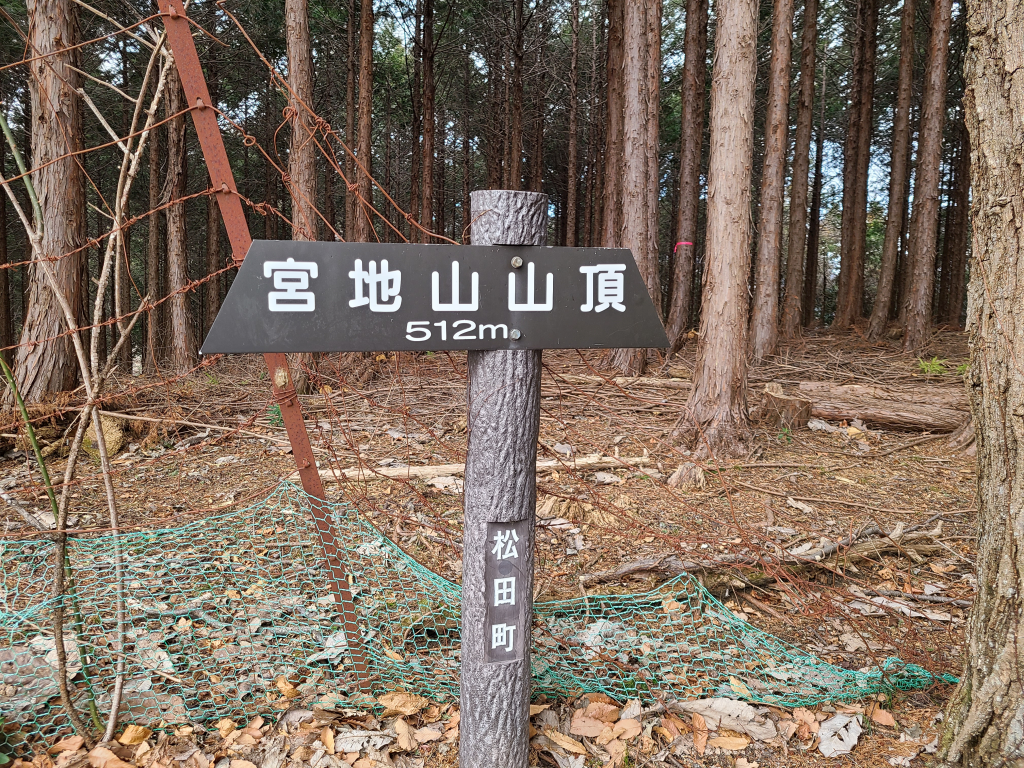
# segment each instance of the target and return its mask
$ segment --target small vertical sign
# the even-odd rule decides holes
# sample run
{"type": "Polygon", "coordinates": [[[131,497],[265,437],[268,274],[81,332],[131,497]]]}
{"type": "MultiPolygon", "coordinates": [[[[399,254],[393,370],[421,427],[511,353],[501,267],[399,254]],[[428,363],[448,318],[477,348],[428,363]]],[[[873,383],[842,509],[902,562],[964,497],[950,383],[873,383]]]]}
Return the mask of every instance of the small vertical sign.
{"type": "Polygon", "coordinates": [[[484,656],[488,664],[509,662],[523,659],[525,648],[524,640],[528,633],[526,609],[530,598],[522,593],[521,589],[530,583],[523,569],[528,561],[525,548],[528,542],[527,520],[508,523],[488,522],[487,537],[487,556],[485,567],[486,626],[484,636],[484,656]]]}

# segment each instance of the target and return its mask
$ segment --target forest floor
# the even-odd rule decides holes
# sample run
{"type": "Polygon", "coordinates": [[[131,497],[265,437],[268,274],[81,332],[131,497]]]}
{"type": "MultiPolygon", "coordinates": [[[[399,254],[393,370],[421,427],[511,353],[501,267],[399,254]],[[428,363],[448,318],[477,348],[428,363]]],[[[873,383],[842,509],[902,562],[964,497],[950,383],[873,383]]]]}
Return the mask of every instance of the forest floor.
{"type": "MultiPolygon", "coordinates": [[[[669,361],[660,361],[641,380],[614,380],[601,353],[545,352],[539,460],[551,464],[539,473],[535,601],[649,591],[667,579],[665,555],[703,562],[696,577],[737,616],[833,665],[854,670],[880,665],[893,655],[936,674],[961,675],[966,616],[975,593],[975,469],[973,456],[939,436],[832,422],[833,431],[783,430],[756,422],[750,455],[740,460],[703,462],[696,481],[673,487],[666,481],[690,456],[669,438],[685,402],[694,361],[692,343],[669,361]],[[757,564],[766,554],[798,563],[767,568],[757,564]],[[828,548],[849,537],[859,544],[829,557],[828,548]],[[659,567],[636,565],[651,557],[659,567]]],[[[450,466],[466,461],[465,355],[379,356],[372,379],[354,387],[342,378],[337,356],[319,361],[314,393],[302,398],[330,498],[345,500],[421,564],[452,582],[460,577],[461,473],[450,466]],[[437,467],[444,471],[410,480],[399,477],[402,468],[437,467]]],[[[249,360],[216,363],[187,378],[171,382],[137,377],[120,382],[104,409],[122,416],[123,443],[114,461],[122,531],[175,527],[262,500],[295,468],[264,371],[249,360]]],[[[617,712],[628,701],[606,702],[599,696],[555,701],[535,718],[534,759],[543,765],[582,767],[572,756],[583,748],[588,764],[660,765],[805,766],[844,762],[875,766],[924,764],[953,686],[940,684],[875,699],[764,712],[785,736],[765,741],[723,726],[701,753],[701,721],[662,710],[617,712]],[[815,735],[822,722],[844,713],[862,714],[863,732],[848,757],[824,758],[815,735]],[[574,712],[603,703],[619,728],[613,744],[573,723],[574,712]]],[[[268,694],[264,721],[225,725],[221,732],[195,723],[90,757],[72,742],[61,757],[36,754],[36,765],[118,767],[117,758],[143,765],[234,768],[332,765],[347,757],[358,768],[456,764],[457,703],[440,702],[382,715],[314,711],[273,726],[289,694],[281,685],[281,701],[268,694]],[[385,746],[350,753],[332,746],[353,725],[390,734],[385,746]],[[277,731],[288,731],[284,749],[277,731]]],[[[872,345],[857,336],[808,335],[750,373],[751,406],[758,406],[765,383],[778,383],[789,393],[801,381],[963,389],[957,367],[967,360],[964,334],[938,333],[921,360],[904,355],[892,344],[872,345]]],[[[78,476],[70,522],[80,537],[108,530],[102,480],[94,461],[78,476]]],[[[12,438],[0,468],[3,488],[45,519],[45,499],[12,438]]],[[[0,510],[0,542],[36,536],[10,505],[0,510]]],[[[56,441],[74,400],[55,404],[41,434],[56,441]]],[[[56,450],[49,471],[59,478],[64,464],[56,450]]]]}

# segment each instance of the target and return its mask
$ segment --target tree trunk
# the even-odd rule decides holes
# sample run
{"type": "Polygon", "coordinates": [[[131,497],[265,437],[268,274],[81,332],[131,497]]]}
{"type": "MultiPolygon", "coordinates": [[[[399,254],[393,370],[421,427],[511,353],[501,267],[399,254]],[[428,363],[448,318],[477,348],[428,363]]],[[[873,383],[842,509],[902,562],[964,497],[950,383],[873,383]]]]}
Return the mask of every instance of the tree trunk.
{"type": "Polygon", "coordinates": [[[579,0],[572,0],[570,17],[571,27],[571,43],[569,87],[569,123],[566,214],[566,246],[573,247],[577,245],[577,208],[578,172],[578,71],[579,49],[579,0]]]}
{"type": "MultiPolygon", "coordinates": [[[[4,362],[10,364],[12,357],[12,352],[9,348],[14,344],[13,322],[10,289],[10,278],[11,270],[6,266],[9,262],[8,239],[7,194],[3,193],[0,197],[0,347],[4,362]]],[[[6,142],[0,142],[0,176],[7,178],[5,163],[7,150],[6,142]]]]}
{"type": "Polygon", "coordinates": [[[221,275],[214,276],[223,266],[220,249],[220,235],[221,217],[216,199],[212,195],[206,197],[207,207],[206,248],[206,270],[208,276],[213,276],[206,282],[204,294],[205,302],[205,331],[208,332],[217,316],[220,305],[221,275]]]}
{"type": "Polygon", "coordinates": [[[174,373],[180,374],[186,372],[194,365],[196,348],[189,308],[190,298],[186,288],[189,282],[186,234],[186,219],[185,202],[181,200],[186,189],[187,155],[185,141],[185,114],[170,117],[185,108],[180,78],[176,66],[169,70],[166,87],[167,114],[170,118],[167,132],[167,174],[165,178],[163,199],[168,202],[166,234],[168,303],[169,311],[169,366],[174,373]]]}
{"type": "Polygon", "coordinates": [[[693,389],[688,404],[682,432],[696,444],[698,456],[714,454],[720,457],[745,454],[749,435],[747,403],[747,337],[748,279],[750,263],[750,192],[753,149],[753,126],[756,66],[757,0],[719,0],[711,96],[710,119],[711,138],[708,178],[707,231],[702,310],[693,389]]]}
{"type": "Polygon", "coordinates": [[[433,37],[434,27],[434,0],[423,0],[423,147],[422,151],[423,175],[421,214],[421,224],[430,231],[434,231],[433,199],[434,195],[434,160],[436,127],[435,114],[435,89],[434,66],[435,49],[433,37]]]}
{"type": "MultiPolygon", "coordinates": [[[[160,206],[161,188],[160,179],[161,157],[160,138],[166,129],[156,125],[150,132],[148,151],[149,161],[148,236],[146,266],[146,290],[152,303],[159,301],[163,296],[160,274],[164,241],[161,225],[164,215],[163,211],[157,210],[160,206]]],[[[146,314],[146,340],[144,354],[144,372],[150,374],[156,373],[163,358],[163,325],[161,318],[164,313],[164,305],[159,305],[146,314]]]]}
{"type": "MultiPolygon", "coordinates": [[[[357,61],[356,38],[356,9],[355,0],[348,0],[346,22],[347,55],[346,60],[346,121],[348,152],[345,152],[344,161],[345,176],[349,185],[356,184],[355,165],[352,153],[356,151],[357,133],[356,118],[356,77],[357,61]]],[[[355,236],[355,226],[357,206],[356,196],[350,188],[345,189],[345,222],[344,233],[346,240],[353,240],[355,236]]]]}
{"type": "MultiPolygon", "coordinates": [[[[58,290],[62,293],[76,318],[82,313],[84,286],[79,282],[84,259],[82,247],[85,237],[85,187],[79,160],[69,154],[83,149],[81,106],[76,90],[80,85],[79,23],[77,6],[67,0],[27,0],[29,42],[35,57],[30,64],[31,133],[33,173],[32,180],[44,218],[38,257],[50,259],[58,290]]],[[[16,383],[24,400],[34,403],[50,395],[73,388],[78,378],[78,367],[70,338],[66,336],[46,342],[66,331],[65,316],[41,267],[31,269],[28,303],[15,368],[16,383]]]]}
{"type": "Polygon", "coordinates": [[[539,25],[539,40],[537,46],[536,73],[536,82],[531,90],[536,94],[535,105],[535,118],[533,122],[533,135],[532,140],[533,150],[530,161],[529,176],[530,181],[529,190],[535,192],[542,192],[544,180],[544,143],[545,119],[546,67],[545,55],[548,30],[546,22],[547,17],[544,5],[544,0],[538,0],[534,13],[541,15],[541,21],[539,25]]]}
{"type": "Polygon", "coordinates": [[[372,212],[369,207],[372,202],[371,176],[372,172],[372,130],[373,44],[374,36],[373,5],[372,0],[361,0],[359,47],[360,52],[359,69],[358,120],[359,124],[357,158],[362,167],[358,172],[358,199],[354,214],[354,240],[358,242],[369,242],[373,231],[372,212]]]}
{"type": "Polygon", "coordinates": [[[627,0],[607,0],[608,24],[608,41],[606,59],[607,97],[606,136],[604,174],[605,183],[602,197],[604,206],[602,243],[604,247],[618,247],[621,241],[622,206],[623,122],[624,97],[623,72],[624,51],[623,46],[624,8],[627,0]]]}
{"type": "Polygon", "coordinates": [[[836,313],[833,325],[840,329],[849,327],[862,315],[863,299],[864,247],[866,240],[866,204],[870,141],[871,137],[876,38],[878,18],[878,0],[860,0],[853,28],[856,34],[853,74],[851,78],[851,99],[844,157],[843,184],[843,202],[840,271],[836,313]]]}
{"type": "Polygon", "coordinates": [[[285,18],[288,67],[289,105],[292,111],[290,122],[291,133],[288,160],[288,185],[291,198],[292,240],[316,241],[317,224],[316,201],[316,164],[314,127],[310,118],[313,95],[312,59],[307,4],[306,0],[285,0],[285,18]]]}
{"type": "Polygon", "coordinates": [[[967,260],[968,219],[970,212],[970,188],[971,156],[970,137],[965,125],[960,125],[960,152],[959,163],[954,177],[957,181],[954,191],[954,215],[950,230],[946,235],[951,253],[949,291],[944,322],[952,326],[959,327],[963,307],[967,260]]]}
{"type": "MultiPolygon", "coordinates": [[[[414,221],[421,222],[422,142],[422,93],[421,89],[422,73],[422,0],[416,0],[414,15],[413,71],[411,101],[411,119],[412,151],[410,177],[410,204],[409,211],[414,221]]],[[[409,238],[413,242],[422,242],[421,231],[410,224],[409,238]]]]}
{"type": "Polygon", "coordinates": [[[815,317],[819,255],[821,197],[822,193],[822,175],[826,96],[826,70],[823,63],[823,78],[820,98],[820,114],[816,142],[814,179],[809,217],[807,250],[805,260],[801,322],[804,327],[809,327],[813,324],[815,317]]]}
{"type": "Polygon", "coordinates": [[[778,317],[780,286],[780,269],[786,160],[788,144],[790,77],[794,2],[790,0],[775,0],[772,30],[772,52],[765,129],[765,152],[761,182],[759,235],[755,268],[755,287],[750,328],[750,351],[756,363],[775,352],[778,339],[778,317]]]}
{"type": "Polygon", "coordinates": [[[524,0],[513,0],[513,58],[512,65],[509,143],[508,190],[520,190],[522,186],[523,122],[523,107],[525,36],[524,0]]]}
{"type": "Polygon", "coordinates": [[[781,335],[789,340],[798,334],[802,318],[805,248],[807,244],[808,195],[810,144],[813,121],[817,35],[818,0],[805,0],[801,50],[800,77],[790,199],[789,239],[787,256],[785,294],[780,329],[781,335]]]}
{"type": "Polygon", "coordinates": [[[1024,121],[1024,86],[1019,75],[1021,40],[1024,35],[1024,4],[981,0],[971,5],[967,21],[970,38],[967,48],[965,107],[966,121],[975,155],[971,158],[973,256],[967,315],[972,362],[967,384],[976,427],[978,484],[977,594],[967,626],[964,672],[946,713],[947,730],[938,756],[966,768],[989,766],[1020,766],[1024,736],[1024,643],[1019,622],[1024,609],[1024,462],[1020,415],[1024,410],[1024,381],[1019,368],[1024,355],[1024,328],[1021,324],[1024,277],[1024,195],[1019,178],[1024,156],[1020,127],[1024,121]]]}
{"type": "Polygon", "coordinates": [[[708,0],[687,0],[681,96],[681,135],[678,210],[676,220],[676,234],[673,245],[671,296],[666,331],[673,350],[680,348],[689,324],[693,294],[700,188],[700,165],[704,123],[705,85],[707,66],[708,0]]]}
{"type": "MultiPolygon", "coordinates": [[[[631,250],[656,308],[661,309],[661,289],[659,275],[657,241],[657,169],[658,83],[651,76],[655,60],[660,61],[660,23],[661,3],[657,0],[638,0],[626,3],[624,14],[623,48],[626,53],[623,67],[624,105],[622,173],[622,211],[621,246],[631,250]]],[[[612,364],[626,375],[638,375],[643,372],[646,361],[646,349],[619,349],[612,354],[612,364]]]]}
{"type": "Polygon", "coordinates": [[[880,271],[876,296],[869,323],[868,338],[874,340],[881,338],[887,327],[892,307],[902,225],[908,167],[907,159],[910,148],[910,116],[913,84],[914,27],[915,13],[914,0],[904,0],[901,19],[900,56],[896,103],[894,107],[893,134],[889,190],[888,210],[880,271]]]}
{"type": "Polygon", "coordinates": [[[925,77],[918,142],[918,160],[909,233],[908,256],[911,266],[910,280],[907,292],[903,344],[904,351],[915,352],[927,342],[931,318],[939,210],[939,185],[941,172],[943,127],[945,116],[947,66],[951,18],[951,0],[934,0],[932,9],[931,36],[925,70],[925,77]]]}

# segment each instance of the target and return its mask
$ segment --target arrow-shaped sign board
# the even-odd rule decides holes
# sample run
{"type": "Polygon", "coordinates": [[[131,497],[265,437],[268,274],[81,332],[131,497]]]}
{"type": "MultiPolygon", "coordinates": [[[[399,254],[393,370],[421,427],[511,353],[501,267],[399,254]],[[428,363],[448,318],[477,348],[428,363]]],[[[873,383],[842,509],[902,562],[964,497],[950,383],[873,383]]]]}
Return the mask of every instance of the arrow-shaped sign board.
{"type": "Polygon", "coordinates": [[[668,346],[667,337],[629,249],[516,246],[465,246],[274,241],[254,241],[243,262],[201,350],[203,354],[228,353],[661,347],[668,346]]]}

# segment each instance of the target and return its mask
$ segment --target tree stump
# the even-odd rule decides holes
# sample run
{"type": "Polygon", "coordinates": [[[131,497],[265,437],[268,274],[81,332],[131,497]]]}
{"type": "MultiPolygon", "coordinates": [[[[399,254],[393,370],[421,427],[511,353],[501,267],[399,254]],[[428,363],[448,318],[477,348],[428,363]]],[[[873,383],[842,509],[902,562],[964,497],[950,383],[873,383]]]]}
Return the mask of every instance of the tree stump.
{"type": "Polygon", "coordinates": [[[764,417],[775,426],[781,429],[795,430],[805,427],[811,417],[812,404],[810,400],[783,394],[781,385],[775,384],[770,384],[765,387],[761,410],[764,417]]]}

